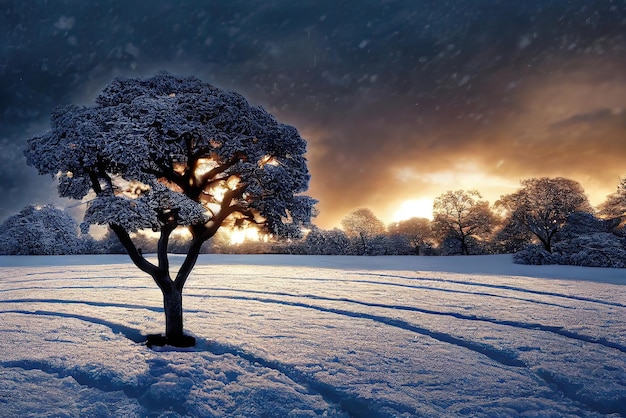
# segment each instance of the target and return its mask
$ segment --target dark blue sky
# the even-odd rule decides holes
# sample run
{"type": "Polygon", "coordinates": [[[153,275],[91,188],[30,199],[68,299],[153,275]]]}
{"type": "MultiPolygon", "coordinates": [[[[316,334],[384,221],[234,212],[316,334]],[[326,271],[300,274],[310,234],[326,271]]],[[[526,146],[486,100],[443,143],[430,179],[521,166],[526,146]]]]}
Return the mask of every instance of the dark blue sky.
{"type": "Polygon", "coordinates": [[[355,207],[369,207],[387,223],[397,206],[406,199],[432,198],[448,190],[478,188],[490,201],[515,189],[520,179],[535,176],[566,176],[580,181],[595,202],[615,189],[619,176],[626,173],[626,0],[424,1],[365,0],[333,1],[165,1],[0,1],[0,147],[0,220],[32,203],[72,204],[56,201],[53,182],[26,166],[21,151],[27,138],[46,129],[49,113],[55,106],[69,102],[88,103],[114,76],[148,76],[161,69],[196,76],[220,87],[235,90],[274,113],[280,121],[295,125],[309,142],[309,158],[312,177],[310,195],[320,200],[318,225],[330,228],[355,207]]]}

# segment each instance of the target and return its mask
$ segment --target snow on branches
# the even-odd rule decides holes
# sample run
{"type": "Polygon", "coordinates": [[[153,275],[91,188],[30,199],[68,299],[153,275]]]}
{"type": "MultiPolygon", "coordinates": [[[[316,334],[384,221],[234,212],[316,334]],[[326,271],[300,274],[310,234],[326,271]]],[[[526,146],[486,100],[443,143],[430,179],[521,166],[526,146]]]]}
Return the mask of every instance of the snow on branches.
{"type": "Polygon", "coordinates": [[[91,224],[116,224],[130,232],[146,228],[158,230],[170,221],[180,225],[212,225],[205,235],[209,237],[228,218],[265,226],[272,234],[296,236],[301,226],[310,222],[315,200],[301,194],[308,188],[309,176],[304,155],[307,146],[295,128],[280,123],[261,107],[252,106],[239,94],[222,90],[193,77],[180,78],[165,72],[148,79],[115,79],[101,92],[94,107],[65,106],[56,110],[51,117],[51,129],[43,135],[30,139],[25,153],[28,163],[38,169],[41,174],[49,174],[58,179],[60,196],[78,199],[90,199],[84,222],[91,224]]]}

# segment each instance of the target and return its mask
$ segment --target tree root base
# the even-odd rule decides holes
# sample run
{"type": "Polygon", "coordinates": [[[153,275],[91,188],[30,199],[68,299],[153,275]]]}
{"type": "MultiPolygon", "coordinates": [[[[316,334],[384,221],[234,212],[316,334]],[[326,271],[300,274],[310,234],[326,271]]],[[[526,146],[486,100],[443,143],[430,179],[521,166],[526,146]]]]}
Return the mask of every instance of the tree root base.
{"type": "Polygon", "coordinates": [[[150,348],[154,346],[161,347],[166,345],[179,348],[183,348],[194,347],[196,344],[196,340],[193,336],[184,335],[177,337],[168,337],[162,334],[152,334],[147,336],[146,345],[150,348]]]}

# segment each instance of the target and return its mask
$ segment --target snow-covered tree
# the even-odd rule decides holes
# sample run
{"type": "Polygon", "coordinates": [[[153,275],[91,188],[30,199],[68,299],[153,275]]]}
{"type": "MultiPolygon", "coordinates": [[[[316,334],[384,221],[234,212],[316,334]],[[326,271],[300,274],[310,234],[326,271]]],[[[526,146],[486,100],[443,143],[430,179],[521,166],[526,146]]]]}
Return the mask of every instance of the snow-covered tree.
{"type": "Polygon", "coordinates": [[[583,212],[575,212],[568,216],[567,221],[558,234],[558,241],[553,244],[551,253],[547,252],[542,245],[530,245],[515,254],[514,259],[519,264],[563,264],[596,267],[615,267],[620,268],[624,267],[626,260],[626,239],[618,236],[612,232],[618,224],[618,219],[600,219],[589,213],[583,212]]]}
{"type": "Polygon", "coordinates": [[[446,192],[435,199],[433,206],[433,226],[443,240],[450,240],[458,242],[460,254],[468,256],[471,252],[471,241],[484,239],[492,231],[498,221],[491,210],[487,201],[481,200],[482,196],[476,191],[455,190],[446,192]]]}
{"type": "Polygon", "coordinates": [[[259,227],[276,236],[299,236],[301,226],[310,222],[315,201],[302,193],[308,188],[309,176],[304,155],[307,146],[294,127],[280,123],[261,107],[252,106],[239,94],[222,90],[193,77],[184,78],[165,73],[146,79],[115,79],[101,93],[92,107],[70,105],[58,109],[52,114],[50,131],[29,140],[25,153],[28,163],[38,169],[41,174],[50,174],[58,180],[59,194],[64,197],[89,200],[83,225],[95,224],[108,225],[115,233],[137,267],[151,276],[163,293],[166,323],[165,343],[175,345],[189,345],[195,342],[183,333],[182,290],[196,262],[202,245],[224,225],[259,227]],[[167,249],[171,234],[177,227],[187,227],[191,235],[188,253],[176,275],[170,273],[167,249]],[[159,233],[157,263],[147,261],[134,243],[129,233],[149,228],[159,233]]]}
{"type": "Polygon", "coordinates": [[[393,235],[398,235],[404,237],[411,246],[416,255],[420,255],[420,250],[434,238],[432,223],[429,219],[416,217],[390,224],[388,227],[388,232],[393,235]]]}
{"type": "Polygon", "coordinates": [[[586,212],[574,212],[568,216],[565,224],[558,234],[559,241],[566,240],[570,240],[587,235],[587,236],[599,233],[609,233],[618,225],[618,221],[614,219],[601,219],[595,216],[594,214],[586,212]]]}
{"type": "Polygon", "coordinates": [[[15,255],[45,255],[78,254],[88,252],[92,249],[90,237],[79,237],[79,228],[73,218],[62,210],[49,205],[41,206],[30,206],[26,207],[17,214],[6,219],[0,227],[0,254],[15,255]]]}
{"type": "Polygon", "coordinates": [[[528,231],[539,240],[547,252],[552,252],[552,246],[557,238],[557,234],[565,224],[569,216],[575,212],[586,212],[591,213],[592,209],[582,186],[576,181],[563,178],[550,178],[544,177],[527,179],[520,182],[522,186],[517,192],[502,196],[496,204],[504,209],[505,215],[505,226],[517,231],[528,231]]]}
{"type": "Polygon", "coordinates": [[[303,244],[303,253],[311,255],[348,255],[351,253],[350,246],[350,241],[344,232],[338,229],[328,230],[324,230],[317,228],[313,228],[306,237],[303,244]]]}
{"type": "Polygon", "coordinates": [[[385,231],[385,227],[383,222],[375,216],[371,210],[366,208],[359,208],[346,216],[341,222],[342,227],[348,237],[356,240],[357,254],[362,255],[370,253],[370,248],[371,240],[378,235],[382,235],[385,231]]]}
{"type": "Polygon", "coordinates": [[[614,219],[618,221],[616,227],[620,229],[622,234],[626,234],[626,177],[620,179],[616,192],[609,195],[605,201],[599,207],[599,215],[608,219],[614,219]]]}

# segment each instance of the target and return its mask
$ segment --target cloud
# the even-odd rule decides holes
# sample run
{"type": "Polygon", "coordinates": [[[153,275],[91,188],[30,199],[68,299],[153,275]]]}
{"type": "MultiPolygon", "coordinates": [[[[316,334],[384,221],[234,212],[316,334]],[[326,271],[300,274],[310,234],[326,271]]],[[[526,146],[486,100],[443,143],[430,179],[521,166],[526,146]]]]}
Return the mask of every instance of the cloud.
{"type": "Polygon", "coordinates": [[[238,91],[275,114],[279,120],[295,125],[309,142],[308,158],[312,177],[310,193],[320,201],[319,226],[332,227],[354,208],[366,206],[387,221],[403,200],[434,197],[448,190],[476,188],[491,200],[512,191],[521,178],[562,175],[581,181],[598,198],[614,189],[623,170],[626,88],[624,59],[626,6],[604,1],[591,5],[583,0],[544,2],[504,2],[493,0],[438,2],[363,2],[358,0],[299,2],[285,0],[212,2],[154,0],[149,7],[117,0],[104,3],[85,2],[72,5],[35,5],[28,2],[13,2],[0,21],[8,30],[0,45],[0,124],[2,131],[0,166],[14,168],[1,171],[0,192],[11,197],[0,209],[2,219],[37,197],[55,195],[19,158],[26,137],[44,129],[51,109],[60,103],[89,103],[113,76],[148,76],[159,70],[195,75],[220,87],[238,91]]]}

